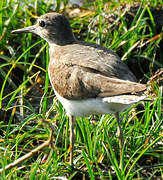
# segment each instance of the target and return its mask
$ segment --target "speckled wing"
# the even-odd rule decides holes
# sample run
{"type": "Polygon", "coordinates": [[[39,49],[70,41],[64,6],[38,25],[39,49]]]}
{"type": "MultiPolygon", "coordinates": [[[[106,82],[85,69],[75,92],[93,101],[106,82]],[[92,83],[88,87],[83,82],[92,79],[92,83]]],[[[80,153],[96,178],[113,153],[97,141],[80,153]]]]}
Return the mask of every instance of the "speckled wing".
{"type": "Polygon", "coordinates": [[[71,66],[60,64],[50,64],[49,66],[51,83],[52,83],[53,87],[58,94],[67,99],[74,100],[91,98],[100,97],[107,97],[125,94],[130,94],[142,91],[146,89],[145,85],[129,81],[123,80],[116,78],[111,78],[104,75],[97,71],[95,72],[90,68],[77,65],[71,65],[71,66]]]}
{"type": "Polygon", "coordinates": [[[79,42],[80,43],[64,46],[64,49],[60,49],[61,55],[61,61],[66,64],[69,65],[77,65],[88,68],[92,69],[95,73],[97,71],[104,75],[108,77],[113,77],[125,80],[136,81],[136,79],[132,72],[129,69],[126,64],[121,61],[117,54],[105,47],[102,47],[96,44],[91,43],[79,42]]]}
{"type": "Polygon", "coordinates": [[[78,79],[83,88],[82,92],[83,91],[86,91],[89,96],[92,96],[96,94],[96,96],[101,97],[113,96],[127,94],[134,94],[138,92],[144,91],[146,89],[146,85],[129,81],[113,78],[108,77],[96,72],[97,73],[90,72],[92,71],[88,68],[79,68],[78,71],[78,79]]]}
{"type": "Polygon", "coordinates": [[[86,44],[83,42],[62,46],[52,46],[50,52],[50,56],[49,73],[52,85],[56,92],[63,97],[69,99],[73,100],[90,98],[99,97],[97,96],[103,97],[119,95],[138,92],[143,91],[147,86],[137,83],[135,83],[136,79],[135,77],[125,64],[124,64],[116,54],[107,48],[98,46],[97,44],[86,44]]]}

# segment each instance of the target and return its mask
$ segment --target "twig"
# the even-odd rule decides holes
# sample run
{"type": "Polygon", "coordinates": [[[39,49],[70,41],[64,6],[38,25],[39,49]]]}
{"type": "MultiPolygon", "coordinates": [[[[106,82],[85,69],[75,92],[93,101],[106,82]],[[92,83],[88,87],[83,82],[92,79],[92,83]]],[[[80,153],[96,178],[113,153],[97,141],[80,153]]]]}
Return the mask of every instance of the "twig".
{"type": "Polygon", "coordinates": [[[50,131],[50,135],[49,139],[36,148],[32,150],[31,151],[20,158],[11,163],[6,166],[4,167],[6,168],[1,168],[0,171],[0,175],[3,171],[4,169],[5,171],[10,169],[16,166],[25,160],[31,157],[36,153],[42,149],[43,148],[50,145],[52,140],[52,131],[50,131]]]}

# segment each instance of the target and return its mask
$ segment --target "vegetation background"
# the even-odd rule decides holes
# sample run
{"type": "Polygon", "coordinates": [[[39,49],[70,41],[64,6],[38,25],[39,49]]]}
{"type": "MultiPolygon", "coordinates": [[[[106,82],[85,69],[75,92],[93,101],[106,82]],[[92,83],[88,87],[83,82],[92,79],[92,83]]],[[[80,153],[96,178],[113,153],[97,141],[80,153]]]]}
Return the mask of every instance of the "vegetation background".
{"type": "Polygon", "coordinates": [[[163,179],[163,159],[162,124],[163,116],[161,103],[162,97],[162,90],[160,87],[163,80],[162,76],[163,58],[163,43],[162,39],[163,35],[162,27],[163,23],[163,4],[162,0],[127,1],[119,0],[105,1],[107,0],[87,1],[77,1],[76,5],[73,1],[64,0],[50,1],[40,0],[23,0],[1,0],[0,3],[0,167],[2,168],[1,179],[60,179],[133,179],[163,179]],[[36,36],[31,34],[12,35],[11,30],[20,28],[31,25],[36,21],[36,17],[51,11],[55,11],[65,14],[69,19],[75,35],[78,39],[97,43],[107,47],[117,52],[121,58],[130,68],[140,82],[151,84],[150,94],[156,98],[153,102],[138,103],[126,111],[121,114],[122,121],[121,124],[124,132],[125,140],[125,146],[123,150],[123,156],[125,164],[123,168],[119,170],[119,150],[118,141],[116,137],[116,120],[113,115],[101,115],[77,119],[75,150],[75,168],[73,169],[68,165],[69,149],[69,127],[68,118],[61,104],[56,100],[49,81],[47,69],[49,60],[48,49],[47,43],[36,36]],[[49,122],[54,128],[54,138],[53,147],[46,147],[18,165],[6,171],[4,170],[5,166],[13,162],[41,144],[47,140],[49,136],[49,126],[41,120],[49,122]]]}

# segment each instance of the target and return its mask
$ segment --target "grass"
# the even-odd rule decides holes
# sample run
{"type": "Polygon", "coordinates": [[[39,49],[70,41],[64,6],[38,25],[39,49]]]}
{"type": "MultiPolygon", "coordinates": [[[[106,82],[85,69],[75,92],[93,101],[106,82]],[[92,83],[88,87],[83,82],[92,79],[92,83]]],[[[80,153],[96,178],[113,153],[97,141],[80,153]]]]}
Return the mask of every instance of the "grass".
{"type": "MultiPolygon", "coordinates": [[[[118,141],[116,137],[116,120],[112,114],[105,115],[93,116],[85,118],[78,118],[76,125],[75,158],[74,156],[75,168],[73,171],[68,164],[69,152],[69,126],[68,119],[62,106],[55,98],[50,85],[47,71],[49,59],[47,43],[39,38],[31,34],[17,35],[12,35],[9,31],[33,24],[36,15],[40,15],[50,11],[54,8],[51,0],[46,4],[42,1],[22,1],[11,0],[7,1],[3,0],[0,4],[0,77],[1,82],[0,87],[0,164],[2,169],[7,165],[30,151],[48,139],[49,133],[49,128],[46,124],[42,123],[42,119],[46,119],[55,126],[54,137],[54,148],[46,147],[41,151],[23,162],[18,166],[7,171],[3,171],[1,175],[1,179],[53,179],[56,177],[66,177],[70,179],[81,179],[84,177],[87,179],[154,179],[163,177],[162,138],[162,123],[163,117],[161,104],[162,96],[162,90],[158,86],[157,80],[154,82],[152,92],[156,97],[153,102],[144,102],[144,107],[139,103],[133,106],[121,114],[122,121],[121,124],[124,132],[125,144],[123,151],[124,165],[121,171],[119,168],[119,152],[118,141]]],[[[85,2],[84,6],[78,16],[70,19],[71,25],[75,34],[79,39],[98,43],[116,51],[138,78],[146,81],[153,76],[154,72],[163,66],[162,60],[163,56],[161,49],[162,37],[162,30],[155,18],[153,10],[159,7],[162,2],[161,0],[149,1],[143,1],[143,5],[139,5],[133,17],[129,15],[128,10],[117,7],[124,4],[123,0],[119,2],[113,1],[104,7],[104,1],[100,0],[93,3],[85,2]],[[83,16],[82,12],[89,12],[88,15],[83,16]]],[[[60,11],[60,5],[63,1],[57,1],[56,7],[56,11],[62,12],[66,12],[66,8],[60,11]]],[[[133,4],[131,0],[127,2],[133,4]]],[[[66,7],[66,0],[64,4],[66,7]]]]}

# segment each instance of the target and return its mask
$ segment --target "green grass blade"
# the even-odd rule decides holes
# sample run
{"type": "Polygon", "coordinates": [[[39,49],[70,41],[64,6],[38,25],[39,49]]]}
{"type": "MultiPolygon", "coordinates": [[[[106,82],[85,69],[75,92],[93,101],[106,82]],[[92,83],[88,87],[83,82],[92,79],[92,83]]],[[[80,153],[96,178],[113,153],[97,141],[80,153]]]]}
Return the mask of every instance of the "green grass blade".
{"type": "Polygon", "coordinates": [[[92,166],[91,168],[89,160],[85,152],[83,151],[82,150],[82,154],[85,161],[86,165],[87,166],[90,177],[91,180],[95,180],[95,177],[93,173],[92,166]]]}
{"type": "Polygon", "coordinates": [[[153,146],[151,145],[153,145],[162,138],[163,138],[163,134],[161,135],[160,133],[160,136],[156,138],[153,142],[146,147],[135,160],[129,169],[126,175],[125,179],[127,180],[130,175],[130,174],[136,163],[145,152],[151,147],[153,146]]]}

